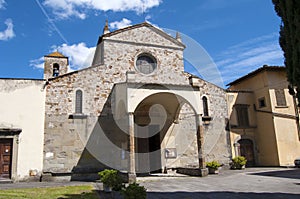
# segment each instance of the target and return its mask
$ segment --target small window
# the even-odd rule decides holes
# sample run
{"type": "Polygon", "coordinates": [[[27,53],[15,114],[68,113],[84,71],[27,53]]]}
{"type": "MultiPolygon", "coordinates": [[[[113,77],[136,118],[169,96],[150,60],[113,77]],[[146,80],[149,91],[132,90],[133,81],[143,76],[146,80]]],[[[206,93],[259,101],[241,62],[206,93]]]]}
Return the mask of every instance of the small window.
{"type": "Polygon", "coordinates": [[[140,72],[144,74],[150,74],[156,69],[157,65],[155,58],[153,56],[146,54],[143,54],[139,55],[136,61],[136,69],[140,72]]]}
{"type": "Polygon", "coordinates": [[[55,63],[53,65],[53,77],[55,77],[59,76],[59,64],[55,63]]]}
{"type": "Polygon", "coordinates": [[[264,98],[259,98],[258,100],[259,108],[267,107],[266,106],[265,98],[263,97],[264,98]]]}
{"type": "Polygon", "coordinates": [[[249,105],[245,104],[237,104],[235,107],[237,116],[238,126],[243,127],[249,127],[249,123],[248,110],[249,105]]]}
{"type": "Polygon", "coordinates": [[[286,106],[287,104],[286,105],[286,100],[285,96],[284,89],[275,89],[275,93],[276,101],[277,106],[286,106]]]}
{"type": "Polygon", "coordinates": [[[75,113],[82,113],[82,92],[81,90],[77,90],[76,93],[75,108],[75,113]]]}
{"type": "Polygon", "coordinates": [[[205,97],[202,97],[203,105],[203,112],[204,116],[209,116],[208,107],[207,97],[203,96],[205,97]]]}

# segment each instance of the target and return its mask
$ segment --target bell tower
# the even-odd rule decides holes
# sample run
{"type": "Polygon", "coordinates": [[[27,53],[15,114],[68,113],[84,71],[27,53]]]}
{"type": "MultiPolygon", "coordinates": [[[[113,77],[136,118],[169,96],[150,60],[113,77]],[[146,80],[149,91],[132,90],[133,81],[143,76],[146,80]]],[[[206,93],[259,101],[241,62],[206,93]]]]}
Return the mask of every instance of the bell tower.
{"type": "Polygon", "coordinates": [[[65,56],[58,52],[54,52],[52,53],[44,56],[44,79],[54,78],[61,75],[66,74],[68,71],[68,57],[65,57],[65,56]]]}

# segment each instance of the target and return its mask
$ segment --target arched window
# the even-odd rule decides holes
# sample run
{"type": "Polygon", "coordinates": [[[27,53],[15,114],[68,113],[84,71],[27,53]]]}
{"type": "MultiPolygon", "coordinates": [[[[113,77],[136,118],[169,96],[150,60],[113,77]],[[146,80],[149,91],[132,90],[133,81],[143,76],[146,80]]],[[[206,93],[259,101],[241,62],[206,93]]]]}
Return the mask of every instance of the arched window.
{"type": "Polygon", "coordinates": [[[203,96],[202,98],[203,104],[203,112],[204,116],[209,116],[208,107],[207,97],[203,96]]]}
{"type": "Polygon", "coordinates": [[[55,63],[53,65],[53,77],[55,77],[59,76],[59,64],[55,63]]]}
{"type": "Polygon", "coordinates": [[[82,113],[82,92],[81,90],[77,90],[76,92],[75,107],[75,113],[82,113]]]}

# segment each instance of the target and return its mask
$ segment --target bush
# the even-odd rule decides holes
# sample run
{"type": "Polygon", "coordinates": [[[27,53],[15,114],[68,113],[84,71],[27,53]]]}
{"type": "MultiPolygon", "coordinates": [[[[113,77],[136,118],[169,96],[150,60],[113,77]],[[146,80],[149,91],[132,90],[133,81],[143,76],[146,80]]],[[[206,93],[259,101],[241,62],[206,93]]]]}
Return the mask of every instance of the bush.
{"type": "Polygon", "coordinates": [[[232,161],[231,168],[234,169],[242,169],[244,165],[245,166],[247,162],[247,161],[245,157],[243,156],[238,156],[232,159],[232,161]]]}
{"type": "Polygon", "coordinates": [[[120,191],[122,188],[122,179],[120,175],[119,175],[117,170],[107,169],[106,169],[98,173],[98,174],[100,177],[101,182],[107,186],[112,188],[115,191],[120,191]]]}
{"type": "Polygon", "coordinates": [[[146,189],[142,186],[140,186],[140,185],[136,183],[131,183],[133,184],[129,184],[124,190],[123,188],[122,194],[123,194],[125,199],[146,199],[146,189]]]}
{"type": "Polygon", "coordinates": [[[220,164],[216,161],[210,161],[212,162],[208,162],[207,161],[206,166],[213,169],[217,169],[222,165],[220,164]]]}

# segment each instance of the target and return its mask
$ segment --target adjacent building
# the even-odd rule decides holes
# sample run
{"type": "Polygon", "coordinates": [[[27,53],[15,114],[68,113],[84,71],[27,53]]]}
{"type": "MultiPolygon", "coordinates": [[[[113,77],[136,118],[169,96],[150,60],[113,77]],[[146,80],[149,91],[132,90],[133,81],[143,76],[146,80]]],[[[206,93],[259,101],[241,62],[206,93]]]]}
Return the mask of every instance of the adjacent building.
{"type": "Polygon", "coordinates": [[[228,106],[230,121],[230,137],[233,156],[242,155],[248,159],[248,165],[267,166],[293,166],[296,158],[300,156],[300,139],[298,109],[296,106],[295,98],[289,94],[287,78],[286,77],[285,67],[271,66],[266,65],[230,83],[227,96],[228,106]]]}

